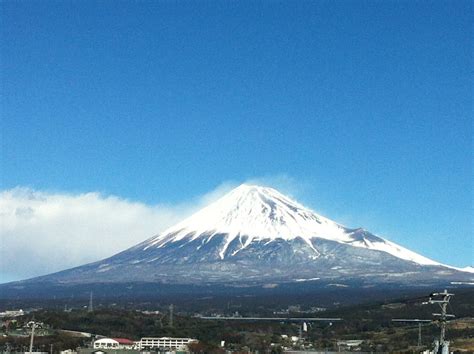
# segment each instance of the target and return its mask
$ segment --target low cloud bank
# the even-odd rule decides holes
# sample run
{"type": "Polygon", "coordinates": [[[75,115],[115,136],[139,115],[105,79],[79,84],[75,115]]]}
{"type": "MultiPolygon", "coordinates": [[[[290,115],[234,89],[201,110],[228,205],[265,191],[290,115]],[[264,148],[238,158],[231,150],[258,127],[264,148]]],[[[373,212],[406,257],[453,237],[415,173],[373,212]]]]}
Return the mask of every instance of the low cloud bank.
{"type": "MultiPolygon", "coordinates": [[[[159,233],[206,205],[216,200],[241,183],[234,181],[228,181],[206,194],[175,205],[149,205],[124,199],[116,196],[106,196],[96,192],[76,194],[40,191],[21,187],[0,191],[0,283],[29,278],[54,272],[96,261],[111,256],[159,233]]],[[[255,183],[273,186],[291,194],[299,189],[297,183],[288,176],[280,175],[249,180],[245,183],[255,183]]]]}
{"type": "Polygon", "coordinates": [[[150,206],[142,203],[129,201],[115,196],[105,196],[98,193],[69,194],[44,192],[25,188],[16,188],[0,192],[0,282],[23,279],[58,271],[98,260],[112,255],[157,234],[190,214],[203,204],[217,197],[226,189],[221,187],[215,191],[192,202],[174,206],[162,205],[150,206]]]}

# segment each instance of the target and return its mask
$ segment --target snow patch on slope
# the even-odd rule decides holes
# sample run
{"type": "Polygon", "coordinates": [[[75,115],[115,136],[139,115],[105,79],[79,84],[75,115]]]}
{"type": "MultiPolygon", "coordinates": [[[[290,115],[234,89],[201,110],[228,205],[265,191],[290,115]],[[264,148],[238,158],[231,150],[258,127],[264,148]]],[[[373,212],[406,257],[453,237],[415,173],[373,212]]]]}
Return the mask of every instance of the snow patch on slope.
{"type": "Polygon", "coordinates": [[[352,246],[370,249],[385,252],[399,258],[417,263],[421,265],[439,265],[441,264],[430,259],[416,253],[396,244],[390,241],[382,239],[384,242],[373,242],[369,240],[359,241],[350,243],[352,246]]]}
{"type": "Polygon", "coordinates": [[[443,266],[459,271],[463,272],[472,273],[474,274],[474,267],[469,266],[461,268],[447,265],[443,265],[443,266]]]}

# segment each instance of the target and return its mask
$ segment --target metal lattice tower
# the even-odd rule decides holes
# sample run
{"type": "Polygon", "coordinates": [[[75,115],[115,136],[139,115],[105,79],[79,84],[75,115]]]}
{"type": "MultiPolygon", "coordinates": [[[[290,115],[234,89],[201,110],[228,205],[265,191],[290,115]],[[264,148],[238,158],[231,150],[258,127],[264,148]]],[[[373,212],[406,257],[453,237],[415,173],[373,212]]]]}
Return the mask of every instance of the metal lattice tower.
{"type": "Polygon", "coordinates": [[[93,292],[91,290],[90,294],[89,303],[88,309],[88,312],[93,312],[93,292]]]}
{"type": "Polygon", "coordinates": [[[422,331],[422,324],[425,323],[429,323],[433,322],[431,320],[423,319],[392,319],[392,322],[403,322],[412,323],[410,322],[418,323],[418,337],[417,346],[420,347],[422,346],[422,335],[421,337],[422,331]]]}
{"type": "Polygon", "coordinates": [[[169,326],[172,327],[173,327],[173,315],[174,307],[172,303],[169,307],[170,315],[169,326]]]}

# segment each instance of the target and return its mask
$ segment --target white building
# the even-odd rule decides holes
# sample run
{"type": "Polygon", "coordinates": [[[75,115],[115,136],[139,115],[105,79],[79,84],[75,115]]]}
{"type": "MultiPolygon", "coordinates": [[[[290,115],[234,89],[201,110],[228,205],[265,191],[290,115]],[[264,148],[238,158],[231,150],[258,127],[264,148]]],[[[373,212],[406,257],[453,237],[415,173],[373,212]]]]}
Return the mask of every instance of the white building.
{"type": "Polygon", "coordinates": [[[341,341],[337,341],[338,350],[340,351],[342,349],[347,349],[351,351],[354,350],[359,350],[361,345],[364,341],[365,340],[339,340],[341,341]]]}
{"type": "Polygon", "coordinates": [[[135,342],[125,338],[102,338],[97,340],[95,340],[93,345],[94,349],[133,349],[135,342]]]}
{"type": "Polygon", "coordinates": [[[162,349],[175,350],[186,349],[189,344],[196,342],[199,342],[195,339],[187,338],[178,338],[162,337],[160,338],[143,338],[138,342],[137,342],[139,350],[156,349],[162,349]]]}
{"type": "Polygon", "coordinates": [[[3,312],[0,312],[0,317],[17,317],[22,316],[25,314],[23,310],[21,309],[17,310],[7,310],[3,312]]]}

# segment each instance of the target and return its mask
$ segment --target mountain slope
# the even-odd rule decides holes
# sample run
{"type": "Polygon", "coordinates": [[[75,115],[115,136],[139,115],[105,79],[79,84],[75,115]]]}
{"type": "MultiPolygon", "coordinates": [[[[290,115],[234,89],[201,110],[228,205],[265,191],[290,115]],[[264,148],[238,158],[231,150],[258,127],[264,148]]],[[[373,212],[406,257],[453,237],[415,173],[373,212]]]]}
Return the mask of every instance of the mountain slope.
{"type": "Polygon", "coordinates": [[[357,279],[366,283],[403,283],[415,281],[437,282],[443,280],[471,280],[471,274],[449,268],[362,229],[350,229],[315,213],[271,188],[248,185],[241,185],[220,199],[162,233],[108,259],[43,277],[34,280],[68,283],[144,281],[151,282],[188,283],[246,283],[325,280],[329,282],[339,282],[357,279]]]}

